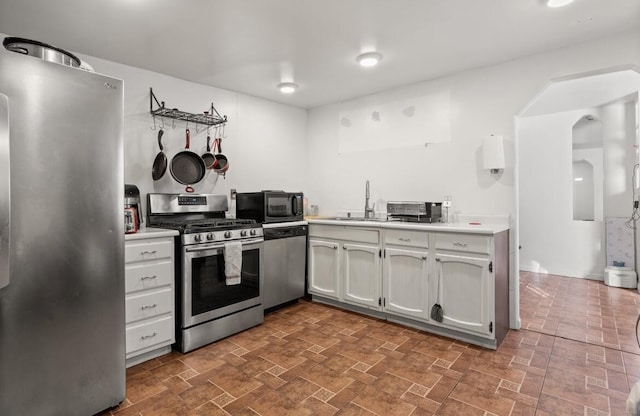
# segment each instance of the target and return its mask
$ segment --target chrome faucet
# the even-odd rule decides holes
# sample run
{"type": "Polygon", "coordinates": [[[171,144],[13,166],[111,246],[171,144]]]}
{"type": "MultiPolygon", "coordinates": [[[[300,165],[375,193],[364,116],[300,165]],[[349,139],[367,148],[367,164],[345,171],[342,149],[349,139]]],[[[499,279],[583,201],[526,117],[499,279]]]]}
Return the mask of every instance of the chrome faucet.
{"type": "Polygon", "coordinates": [[[368,219],[369,218],[373,218],[374,212],[375,203],[370,207],[369,208],[370,190],[369,180],[366,181],[365,199],[364,218],[368,219]]]}

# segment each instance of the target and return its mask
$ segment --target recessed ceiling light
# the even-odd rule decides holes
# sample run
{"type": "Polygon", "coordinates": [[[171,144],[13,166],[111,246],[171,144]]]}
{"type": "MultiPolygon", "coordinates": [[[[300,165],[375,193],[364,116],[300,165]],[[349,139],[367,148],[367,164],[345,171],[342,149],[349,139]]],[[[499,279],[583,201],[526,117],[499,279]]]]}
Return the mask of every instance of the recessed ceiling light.
{"type": "Polygon", "coordinates": [[[297,84],[290,82],[279,83],[278,88],[282,94],[290,94],[296,91],[298,86],[297,84]]]}
{"type": "Polygon", "coordinates": [[[382,55],[376,52],[368,52],[359,55],[355,60],[363,67],[372,67],[378,64],[378,62],[382,59],[382,55]]]}
{"type": "Polygon", "coordinates": [[[556,8],[565,6],[573,2],[575,0],[547,0],[547,6],[552,8],[556,8]]]}

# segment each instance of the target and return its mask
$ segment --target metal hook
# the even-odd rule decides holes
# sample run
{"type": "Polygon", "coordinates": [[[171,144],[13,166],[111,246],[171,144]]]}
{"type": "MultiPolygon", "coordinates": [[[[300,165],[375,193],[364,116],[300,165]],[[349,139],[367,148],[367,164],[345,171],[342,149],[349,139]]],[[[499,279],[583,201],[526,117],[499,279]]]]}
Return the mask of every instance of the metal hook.
{"type": "Polygon", "coordinates": [[[175,129],[175,119],[172,119],[172,128],[175,129]]]}
{"type": "Polygon", "coordinates": [[[153,122],[153,127],[150,127],[151,130],[154,131],[156,130],[156,121],[155,116],[152,116],[153,122]]]}
{"type": "Polygon", "coordinates": [[[160,127],[163,131],[165,126],[163,117],[161,115],[161,127],[160,127]]]}
{"type": "Polygon", "coordinates": [[[226,123],[223,123],[222,125],[222,129],[221,138],[227,138],[226,133],[226,123]]]}
{"type": "Polygon", "coordinates": [[[199,123],[196,122],[196,134],[199,134],[199,123]]]}

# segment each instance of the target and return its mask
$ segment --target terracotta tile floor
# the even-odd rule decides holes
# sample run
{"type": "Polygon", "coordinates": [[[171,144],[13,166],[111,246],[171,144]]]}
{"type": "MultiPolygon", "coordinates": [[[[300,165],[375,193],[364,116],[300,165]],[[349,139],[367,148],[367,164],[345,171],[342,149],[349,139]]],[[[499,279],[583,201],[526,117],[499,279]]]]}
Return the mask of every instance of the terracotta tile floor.
{"type": "Polygon", "coordinates": [[[127,373],[127,399],[121,406],[103,414],[125,416],[178,415],[183,416],[216,415],[377,415],[381,416],[410,415],[500,416],[505,415],[625,415],[625,401],[631,384],[640,379],[640,351],[635,343],[635,322],[639,309],[640,296],[636,291],[605,287],[603,283],[563,277],[521,273],[522,331],[510,331],[498,351],[492,351],[330,307],[305,301],[266,315],[264,324],[187,354],[173,353],[130,368],[127,373]]]}

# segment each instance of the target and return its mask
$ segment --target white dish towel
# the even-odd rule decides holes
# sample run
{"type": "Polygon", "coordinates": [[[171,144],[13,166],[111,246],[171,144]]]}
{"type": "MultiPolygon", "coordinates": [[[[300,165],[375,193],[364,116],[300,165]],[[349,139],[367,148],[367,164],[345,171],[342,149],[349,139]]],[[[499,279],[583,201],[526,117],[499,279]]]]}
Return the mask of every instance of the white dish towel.
{"type": "Polygon", "coordinates": [[[226,285],[237,285],[241,283],[242,257],[242,242],[230,242],[224,244],[225,275],[226,279],[226,285]]]}

